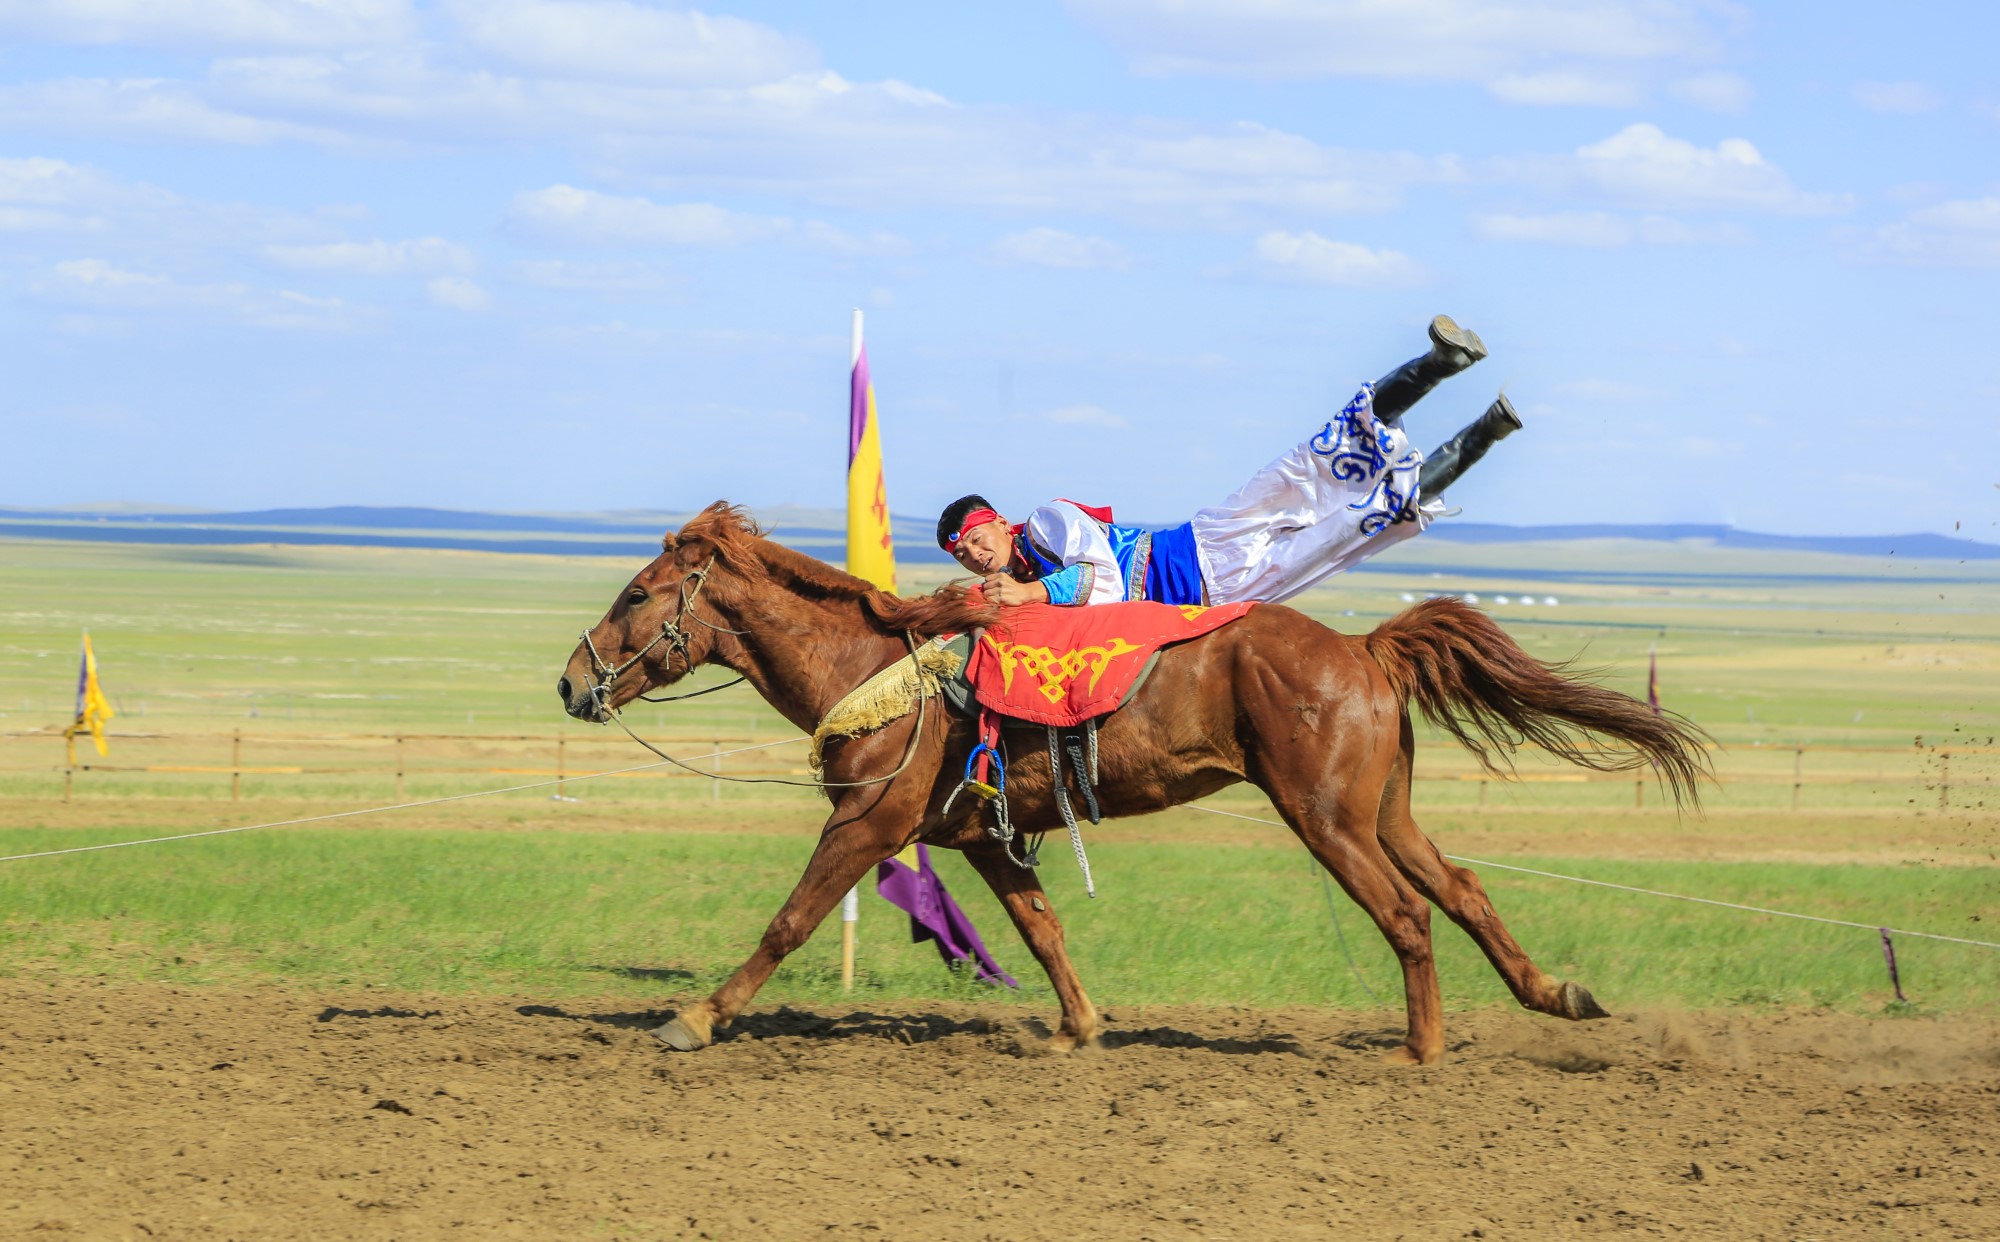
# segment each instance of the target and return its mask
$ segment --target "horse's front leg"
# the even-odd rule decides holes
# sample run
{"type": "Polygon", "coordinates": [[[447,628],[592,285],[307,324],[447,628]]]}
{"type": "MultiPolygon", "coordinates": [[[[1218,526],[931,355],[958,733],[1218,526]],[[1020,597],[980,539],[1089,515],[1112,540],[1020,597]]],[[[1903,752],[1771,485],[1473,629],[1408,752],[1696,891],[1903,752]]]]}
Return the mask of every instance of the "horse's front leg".
{"type": "Polygon", "coordinates": [[[1066,953],[1062,927],[1051,907],[1036,872],[1016,866],[1002,850],[984,842],[964,852],[967,859],[999,898],[1021,936],[1044,969],[1062,1006],[1061,1026],[1049,1043],[1054,1050],[1067,1051],[1096,1043],[1102,1025],[1066,953]]]}
{"type": "Polygon", "coordinates": [[[714,1030],[726,1026],[738,1016],[786,956],[801,946],[841,899],[870,869],[902,848],[906,834],[904,828],[891,826],[896,817],[880,814],[845,821],[823,835],[800,881],[769,925],[754,953],[719,990],[702,1002],[683,1010],[653,1033],[661,1042],[678,1051],[694,1051],[711,1043],[714,1030]]]}

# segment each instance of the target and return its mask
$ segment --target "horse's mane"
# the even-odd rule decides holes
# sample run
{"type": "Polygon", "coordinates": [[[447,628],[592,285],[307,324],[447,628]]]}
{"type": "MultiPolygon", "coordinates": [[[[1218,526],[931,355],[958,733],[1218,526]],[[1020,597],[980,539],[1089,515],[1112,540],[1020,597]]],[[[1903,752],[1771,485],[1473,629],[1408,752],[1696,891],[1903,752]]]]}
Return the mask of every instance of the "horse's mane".
{"type": "Polygon", "coordinates": [[[719,560],[735,574],[754,581],[768,582],[810,601],[855,601],[866,618],[888,634],[913,633],[923,638],[993,624],[999,617],[998,607],[970,598],[966,587],[950,583],[930,595],[908,599],[881,590],[818,559],[772,541],[745,509],[719,500],[688,521],[677,534],[669,532],[662,544],[669,553],[679,544],[697,539],[713,546],[719,560]]]}

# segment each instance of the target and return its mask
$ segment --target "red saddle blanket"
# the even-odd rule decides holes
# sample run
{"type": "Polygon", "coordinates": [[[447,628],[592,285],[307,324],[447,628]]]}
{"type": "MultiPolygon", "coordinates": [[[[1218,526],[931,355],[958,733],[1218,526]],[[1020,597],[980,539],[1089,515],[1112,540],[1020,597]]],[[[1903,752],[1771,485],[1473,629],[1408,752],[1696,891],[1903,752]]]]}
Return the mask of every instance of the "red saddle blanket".
{"type": "Polygon", "coordinates": [[[1200,637],[1243,615],[1253,605],[1240,603],[1205,608],[1143,602],[1074,607],[1028,604],[1007,608],[1001,621],[981,634],[964,671],[980,704],[1000,715],[1065,728],[1108,713],[1121,704],[1154,654],[1164,646],[1200,637]]]}

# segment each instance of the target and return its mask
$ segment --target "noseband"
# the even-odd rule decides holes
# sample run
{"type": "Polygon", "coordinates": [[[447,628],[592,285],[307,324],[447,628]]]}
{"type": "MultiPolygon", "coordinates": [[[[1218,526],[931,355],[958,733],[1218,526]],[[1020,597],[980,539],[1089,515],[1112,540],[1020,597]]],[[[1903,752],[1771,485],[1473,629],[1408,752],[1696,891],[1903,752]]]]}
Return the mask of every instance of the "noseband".
{"type": "MultiPolygon", "coordinates": [[[[713,554],[708,563],[684,576],[679,583],[680,607],[676,615],[663,622],[659,633],[632,657],[614,667],[596,649],[588,629],[579,636],[589,653],[596,682],[590,689],[591,698],[600,715],[611,715],[610,698],[619,677],[663,643],[667,645],[669,661],[677,653],[692,672],[692,663],[688,657],[691,635],[682,623],[685,618],[720,633],[742,635],[749,632],[726,629],[703,619],[691,610],[716,563],[713,554]]],[[[653,699],[639,696],[644,702],[663,702],[705,694],[737,683],[731,682],[692,694],[653,699]]]]}

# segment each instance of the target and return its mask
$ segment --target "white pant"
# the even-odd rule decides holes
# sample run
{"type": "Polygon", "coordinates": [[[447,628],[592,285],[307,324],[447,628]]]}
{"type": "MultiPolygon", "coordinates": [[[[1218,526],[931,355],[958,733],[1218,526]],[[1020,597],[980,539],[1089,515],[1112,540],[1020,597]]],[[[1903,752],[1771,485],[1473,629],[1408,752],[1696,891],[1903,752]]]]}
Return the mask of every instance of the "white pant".
{"type": "Polygon", "coordinates": [[[1220,504],[1203,509],[1192,519],[1192,530],[1210,602],[1283,601],[1381,551],[1420,533],[1443,507],[1442,502],[1417,503],[1417,478],[1423,460],[1400,428],[1383,424],[1373,413],[1374,386],[1367,386],[1318,434],[1267,465],[1220,504]]]}

